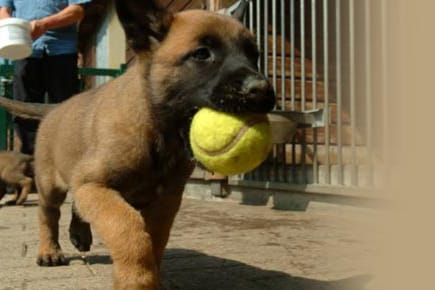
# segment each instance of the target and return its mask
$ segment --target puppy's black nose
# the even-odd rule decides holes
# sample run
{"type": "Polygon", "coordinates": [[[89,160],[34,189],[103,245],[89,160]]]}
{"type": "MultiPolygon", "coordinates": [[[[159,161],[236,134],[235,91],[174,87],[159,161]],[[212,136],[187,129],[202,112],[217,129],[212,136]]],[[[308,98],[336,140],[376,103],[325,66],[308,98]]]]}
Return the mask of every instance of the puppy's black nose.
{"type": "Polygon", "coordinates": [[[245,94],[263,95],[268,93],[271,88],[269,82],[265,79],[260,77],[254,76],[249,76],[243,81],[243,85],[242,89],[245,94]]]}
{"type": "Polygon", "coordinates": [[[250,75],[245,78],[242,85],[242,91],[252,105],[250,109],[257,112],[267,112],[273,109],[276,101],[275,96],[274,90],[268,80],[261,75],[250,75]]]}

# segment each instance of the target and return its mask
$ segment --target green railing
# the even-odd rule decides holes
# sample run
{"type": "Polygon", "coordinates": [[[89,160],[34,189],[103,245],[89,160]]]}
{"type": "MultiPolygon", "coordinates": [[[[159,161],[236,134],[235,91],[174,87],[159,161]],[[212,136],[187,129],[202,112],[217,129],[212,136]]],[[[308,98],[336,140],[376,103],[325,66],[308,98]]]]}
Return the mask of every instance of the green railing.
{"type": "Polygon", "coordinates": [[[112,77],[114,78],[124,73],[127,67],[126,64],[121,64],[120,68],[118,69],[97,68],[79,68],[80,82],[80,87],[83,91],[84,87],[83,77],[92,76],[97,76],[112,77]]]}
{"type": "MultiPolygon", "coordinates": [[[[9,150],[13,149],[13,125],[12,116],[4,109],[0,107],[0,150],[9,150]]],[[[12,84],[13,72],[14,68],[13,64],[7,63],[0,65],[0,95],[8,98],[12,98],[12,84]]],[[[90,76],[101,76],[116,77],[124,73],[126,69],[126,65],[122,64],[119,69],[95,68],[79,68],[80,80],[83,80],[83,77],[90,76]]],[[[83,83],[82,81],[80,87],[83,88],[83,83]]]]}

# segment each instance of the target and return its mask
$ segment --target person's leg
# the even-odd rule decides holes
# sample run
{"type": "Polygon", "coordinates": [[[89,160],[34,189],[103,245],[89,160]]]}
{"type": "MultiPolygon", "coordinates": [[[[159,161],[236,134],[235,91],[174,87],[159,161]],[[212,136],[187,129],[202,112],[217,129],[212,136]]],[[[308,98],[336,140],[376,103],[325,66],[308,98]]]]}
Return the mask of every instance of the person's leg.
{"type": "MultiPolygon", "coordinates": [[[[41,68],[41,59],[33,58],[28,58],[26,59],[16,61],[14,66],[13,91],[13,97],[17,100],[27,102],[43,103],[45,91],[41,68]]],[[[34,120],[28,120],[17,117],[15,117],[15,130],[22,143],[21,152],[23,153],[33,155],[35,138],[39,122],[34,120]]]]}
{"type": "Polygon", "coordinates": [[[79,86],[77,62],[77,54],[69,54],[65,55],[47,56],[45,60],[44,67],[45,84],[47,88],[48,95],[50,103],[58,103],[63,101],[75,94],[79,93],[79,86]]]}

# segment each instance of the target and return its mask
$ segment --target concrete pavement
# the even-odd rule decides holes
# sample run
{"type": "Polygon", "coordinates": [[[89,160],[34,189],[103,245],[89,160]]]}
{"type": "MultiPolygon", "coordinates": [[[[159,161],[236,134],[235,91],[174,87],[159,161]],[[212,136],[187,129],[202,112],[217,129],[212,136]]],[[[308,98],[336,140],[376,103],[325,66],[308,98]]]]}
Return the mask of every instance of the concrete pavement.
{"type": "MultiPolygon", "coordinates": [[[[382,230],[378,228],[378,220],[381,215],[378,211],[344,206],[311,203],[306,211],[279,211],[266,206],[243,205],[236,202],[184,199],[181,210],[176,220],[163,262],[162,271],[163,285],[169,290],[365,290],[372,279],[372,263],[378,254],[382,230]]],[[[67,234],[70,215],[71,202],[67,200],[62,209],[60,236],[63,249],[70,261],[70,265],[59,267],[38,267],[35,262],[38,240],[37,217],[37,194],[32,194],[24,206],[5,206],[6,196],[0,203],[0,289],[52,290],[56,289],[112,289],[112,264],[107,250],[95,234],[91,251],[82,257],[70,243],[67,234]]]]}

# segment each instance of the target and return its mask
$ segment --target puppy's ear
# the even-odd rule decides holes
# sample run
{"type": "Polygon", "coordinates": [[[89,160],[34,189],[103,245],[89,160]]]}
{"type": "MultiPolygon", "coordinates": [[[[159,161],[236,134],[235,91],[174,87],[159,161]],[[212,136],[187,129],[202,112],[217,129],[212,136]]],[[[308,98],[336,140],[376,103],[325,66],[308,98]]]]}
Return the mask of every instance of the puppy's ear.
{"type": "Polygon", "coordinates": [[[231,16],[242,22],[244,17],[250,0],[239,0],[229,7],[218,10],[217,13],[231,16]]]}
{"type": "Polygon", "coordinates": [[[129,46],[136,52],[148,50],[152,49],[154,44],[163,40],[169,29],[173,18],[173,14],[155,2],[157,0],[115,0],[115,5],[118,17],[124,29],[129,46]]]}
{"type": "Polygon", "coordinates": [[[243,21],[244,15],[245,17],[246,10],[248,6],[249,2],[249,0],[240,0],[238,5],[232,13],[232,16],[240,21],[243,21]]]}

